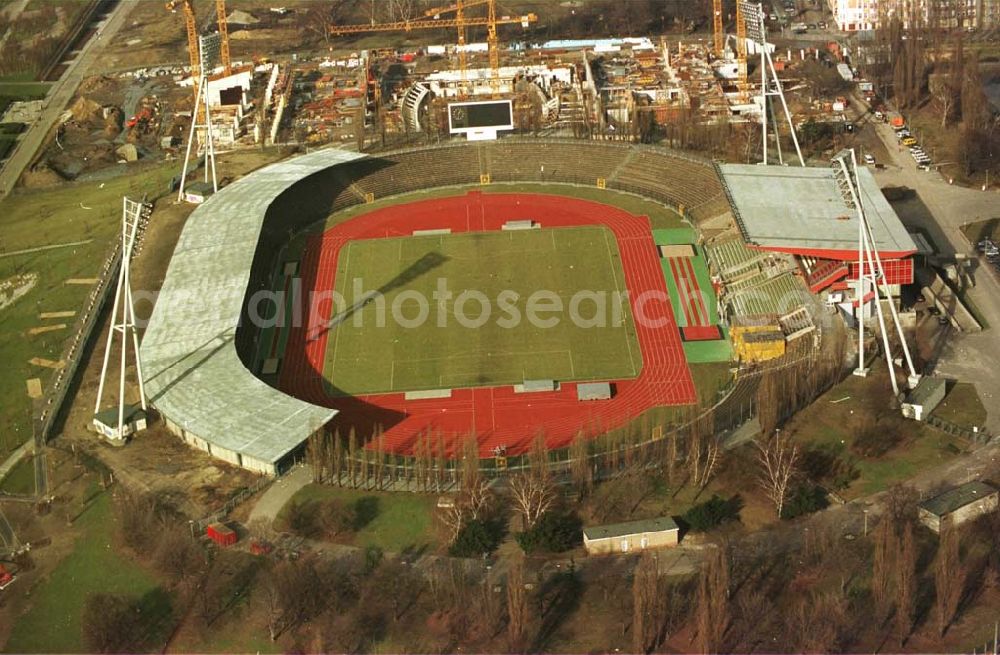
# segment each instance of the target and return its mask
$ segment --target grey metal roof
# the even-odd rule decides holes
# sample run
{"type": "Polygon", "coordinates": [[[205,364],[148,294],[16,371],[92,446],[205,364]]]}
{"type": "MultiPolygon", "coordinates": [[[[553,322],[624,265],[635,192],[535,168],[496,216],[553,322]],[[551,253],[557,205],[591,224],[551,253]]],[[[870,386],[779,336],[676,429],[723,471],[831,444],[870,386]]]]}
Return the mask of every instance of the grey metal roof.
{"type": "Polygon", "coordinates": [[[943,493],[920,504],[921,508],[939,517],[944,516],[960,508],[983,499],[997,493],[997,489],[981,481],[971,481],[943,493]]]}
{"type": "Polygon", "coordinates": [[[142,342],[140,352],[147,395],[162,414],[186,430],[215,445],[264,462],[277,462],[337,412],[296,399],[265,384],[242,365],[233,342],[254,256],[267,209],[280,193],[310,174],[365,156],[357,153],[327,149],[273,164],[234,182],[199,206],[190,216],[179,239],[142,342]]]}
{"type": "MultiPolygon", "coordinates": [[[[720,164],[719,168],[734,208],[734,213],[747,241],[763,247],[808,250],[856,250],[858,241],[858,223],[855,211],[846,205],[835,180],[833,168],[768,166],[733,164],[720,164]]],[[[911,253],[918,249],[867,168],[860,167],[858,173],[863,202],[878,250],[886,253],[911,253]]]]}
{"type": "Polygon", "coordinates": [[[909,395],[908,402],[921,405],[933,399],[937,396],[939,401],[944,396],[946,388],[947,379],[929,376],[923,376],[909,395]]]}
{"type": "Polygon", "coordinates": [[[598,400],[611,398],[612,394],[612,388],[610,383],[606,382],[598,382],[594,383],[580,383],[577,387],[578,400],[598,400]]]}
{"type": "Polygon", "coordinates": [[[652,519],[646,519],[599,526],[587,527],[583,529],[584,536],[589,540],[621,537],[627,535],[669,531],[679,529],[675,521],[669,517],[659,517],[652,519]]]}

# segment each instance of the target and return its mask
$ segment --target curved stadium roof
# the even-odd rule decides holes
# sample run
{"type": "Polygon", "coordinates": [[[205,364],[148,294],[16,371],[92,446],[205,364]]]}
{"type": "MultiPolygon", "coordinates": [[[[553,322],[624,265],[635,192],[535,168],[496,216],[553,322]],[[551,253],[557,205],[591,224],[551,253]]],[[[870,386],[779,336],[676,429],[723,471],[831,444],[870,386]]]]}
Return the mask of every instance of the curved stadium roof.
{"type": "Polygon", "coordinates": [[[265,167],[225,187],[191,214],[177,244],[140,347],[144,382],[148,398],[160,413],[190,434],[217,446],[265,464],[275,464],[335,415],[336,411],[293,398],[264,383],[245,367],[238,356],[234,340],[267,210],[277,196],[307,176],[365,155],[329,148],[265,167]]]}

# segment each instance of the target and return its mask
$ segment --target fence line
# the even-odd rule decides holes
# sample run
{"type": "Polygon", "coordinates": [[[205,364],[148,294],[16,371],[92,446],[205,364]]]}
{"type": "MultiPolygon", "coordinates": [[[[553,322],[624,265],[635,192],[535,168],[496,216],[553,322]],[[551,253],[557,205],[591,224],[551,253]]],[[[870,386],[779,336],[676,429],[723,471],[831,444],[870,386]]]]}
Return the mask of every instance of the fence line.
{"type": "Polygon", "coordinates": [[[981,445],[989,442],[992,438],[992,434],[984,428],[976,429],[965,427],[931,414],[926,417],[926,422],[930,425],[951,435],[960,437],[981,445]]]}
{"type": "Polygon", "coordinates": [[[73,339],[63,352],[64,367],[56,372],[52,383],[43,397],[36,401],[33,408],[32,427],[37,451],[47,442],[65,401],[84,353],[92,338],[96,326],[116,280],[122,256],[120,239],[115,239],[109,255],[106,259],[98,278],[98,282],[92,290],[85,308],[76,321],[73,339]]]}
{"type": "Polygon", "coordinates": [[[209,524],[217,522],[223,519],[236,507],[274,482],[274,479],[269,477],[262,477],[249,486],[241,489],[228,500],[218,509],[200,519],[190,521],[193,534],[200,535],[209,524]]]}

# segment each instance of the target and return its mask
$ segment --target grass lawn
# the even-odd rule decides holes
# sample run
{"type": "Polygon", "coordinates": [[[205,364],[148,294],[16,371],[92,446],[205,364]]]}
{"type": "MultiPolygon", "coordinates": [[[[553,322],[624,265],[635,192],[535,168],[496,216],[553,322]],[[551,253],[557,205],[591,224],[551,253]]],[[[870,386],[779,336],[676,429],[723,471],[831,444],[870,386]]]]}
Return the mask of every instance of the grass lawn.
{"type": "Polygon", "coordinates": [[[881,387],[887,374],[878,368],[884,363],[872,363],[872,372],[868,378],[849,376],[788,422],[783,429],[805,447],[829,449],[851,459],[858,475],[845,489],[836,491],[848,500],[878,492],[914,476],[922,470],[938,466],[964,451],[968,445],[965,441],[937,430],[924,423],[905,419],[895,411],[873,399],[883,396],[881,387]],[[865,457],[852,451],[852,445],[874,415],[880,416],[875,431],[891,441],[891,447],[878,457],[865,457]]]}
{"type": "Polygon", "coordinates": [[[935,416],[960,426],[965,427],[982,426],[987,418],[987,412],[973,383],[953,383],[943,400],[933,412],[935,416]]]}
{"type": "Polygon", "coordinates": [[[6,374],[0,377],[0,424],[6,428],[0,432],[0,457],[30,437],[30,404],[25,385],[27,379],[38,377],[46,387],[53,369],[32,366],[28,361],[35,357],[59,361],[66,340],[70,337],[74,320],[41,320],[39,312],[79,311],[91,291],[91,286],[65,284],[69,278],[93,278],[97,276],[113,239],[119,235],[122,195],[140,198],[144,192],[155,198],[163,193],[176,168],[173,163],[146,168],[137,168],[133,173],[98,184],[75,184],[17,193],[0,201],[0,250],[7,253],[48,245],[85,241],[81,244],[38,252],[0,257],[0,280],[22,273],[38,273],[38,282],[29,293],[0,311],[0,357],[6,374]],[[67,328],[32,336],[27,331],[44,323],[67,323],[67,328]]]}
{"type": "Polygon", "coordinates": [[[0,490],[7,493],[23,495],[32,495],[35,491],[35,485],[33,457],[29,455],[20,459],[3,479],[0,483],[0,490]]]}
{"type": "Polygon", "coordinates": [[[327,342],[326,375],[338,392],[353,394],[520,383],[532,379],[580,380],[633,378],[641,371],[642,359],[624,289],[624,276],[614,235],[604,226],[362,240],[349,242],[339,256],[335,287],[348,308],[327,342]],[[589,295],[579,312],[582,318],[594,315],[594,293],[605,297],[604,327],[584,327],[571,320],[572,296],[585,291],[589,295]],[[564,311],[533,314],[532,295],[541,290],[560,300],[564,311]],[[493,315],[484,314],[480,300],[462,303],[464,289],[484,295],[493,315]],[[456,296],[441,303],[434,293],[442,278],[456,296]],[[386,300],[364,304],[364,293],[379,289],[386,300]]]}
{"type": "Polygon", "coordinates": [[[691,364],[689,366],[697,393],[698,401],[701,406],[707,406],[713,404],[718,398],[719,391],[729,386],[733,378],[731,370],[731,364],[727,362],[691,364]]]}
{"type": "Polygon", "coordinates": [[[0,96],[6,96],[16,100],[37,99],[41,99],[48,93],[51,83],[32,81],[30,74],[26,80],[18,79],[13,79],[9,76],[0,78],[0,96]]]}
{"type": "Polygon", "coordinates": [[[433,546],[437,540],[433,528],[433,515],[437,497],[410,493],[390,493],[348,489],[325,485],[311,484],[298,491],[278,515],[277,526],[287,525],[287,510],[292,503],[306,503],[335,499],[348,504],[362,503],[373,510],[371,519],[347,540],[352,545],[363,547],[374,546],[386,552],[398,553],[408,549],[417,549],[433,546]]]}
{"type": "Polygon", "coordinates": [[[112,542],[113,524],[112,502],[109,495],[105,493],[97,497],[90,506],[76,521],[76,526],[83,531],[72,552],[58,565],[49,578],[39,583],[32,591],[32,603],[27,612],[18,619],[4,650],[8,652],[65,653],[85,651],[81,631],[81,615],[87,595],[97,592],[124,593],[143,600],[155,599],[162,594],[152,576],[117,550],[112,542]]]}
{"type": "Polygon", "coordinates": [[[995,242],[1000,241],[1000,218],[996,218],[963,224],[960,229],[974,247],[983,239],[990,238],[995,242]]]}

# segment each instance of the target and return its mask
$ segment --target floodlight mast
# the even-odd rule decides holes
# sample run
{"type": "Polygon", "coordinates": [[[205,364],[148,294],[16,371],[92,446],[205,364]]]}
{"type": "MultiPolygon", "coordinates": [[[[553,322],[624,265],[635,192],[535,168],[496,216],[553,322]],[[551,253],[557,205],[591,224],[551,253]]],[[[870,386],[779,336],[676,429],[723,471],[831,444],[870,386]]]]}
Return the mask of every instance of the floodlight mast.
{"type": "MultiPolygon", "coordinates": [[[[747,0],[737,0],[746,24],[746,37],[756,42],[760,51],[761,85],[761,112],[763,164],[768,165],[768,132],[767,123],[769,115],[768,97],[777,96],[780,100],[800,165],[805,166],[791,114],[783,93],[783,89],[768,48],[767,37],[763,7],[760,3],[747,0]]],[[[780,143],[780,134],[775,116],[775,134],[779,163],[784,164],[780,143]]]]}
{"type": "MultiPolygon", "coordinates": [[[[857,174],[856,153],[854,149],[844,149],[832,160],[838,184],[845,202],[856,211],[859,223],[857,295],[858,311],[858,365],[853,374],[864,377],[866,373],[864,353],[864,331],[866,287],[870,284],[874,294],[875,309],[879,324],[887,366],[894,394],[898,396],[900,391],[895,372],[881,299],[883,294],[880,288],[886,279],[885,272],[865,210],[857,174]]],[[[890,315],[900,341],[908,371],[907,386],[912,389],[919,382],[920,376],[916,371],[897,311],[890,295],[887,290],[884,294],[890,309],[890,315]]]]}
{"type": "Polygon", "coordinates": [[[185,196],[185,188],[192,150],[198,128],[203,128],[206,134],[204,147],[205,157],[205,183],[208,184],[210,171],[213,189],[213,193],[218,191],[213,129],[207,88],[208,74],[218,62],[220,51],[220,38],[218,34],[199,37],[200,53],[200,63],[197,77],[194,81],[196,86],[195,103],[192,113],[191,125],[181,177],[177,201],[183,201],[185,196]],[[204,124],[199,123],[199,116],[204,116],[204,124]]]}
{"type": "Polygon", "coordinates": [[[118,438],[124,439],[125,387],[126,367],[129,354],[129,334],[131,334],[131,344],[136,366],[140,404],[144,412],[147,408],[139,349],[139,345],[130,279],[130,261],[133,255],[140,223],[144,220],[149,208],[146,203],[133,201],[124,196],[123,202],[120,250],[121,256],[114,302],[94,411],[95,415],[101,411],[101,406],[115,333],[121,333],[121,344],[118,404],[118,438]]]}

